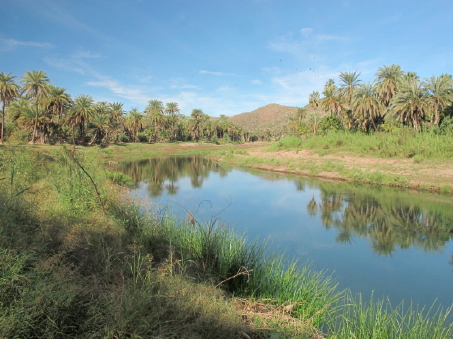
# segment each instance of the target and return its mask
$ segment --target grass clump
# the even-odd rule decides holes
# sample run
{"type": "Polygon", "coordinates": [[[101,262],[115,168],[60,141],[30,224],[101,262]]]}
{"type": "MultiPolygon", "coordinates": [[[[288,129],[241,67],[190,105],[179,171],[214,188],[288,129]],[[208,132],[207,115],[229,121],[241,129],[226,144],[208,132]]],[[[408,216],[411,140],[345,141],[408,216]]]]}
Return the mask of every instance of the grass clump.
{"type": "Polygon", "coordinates": [[[372,299],[368,302],[363,301],[361,296],[353,297],[350,293],[346,293],[341,312],[336,322],[332,322],[329,326],[329,332],[335,333],[333,337],[338,339],[361,338],[399,338],[424,339],[451,338],[453,331],[453,325],[448,321],[450,315],[451,307],[444,311],[440,309],[435,310],[434,305],[427,309],[417,307],[410,303],[407,307],[403,303],[393,308],[389,300],[374,300],[372,299]]]}
{"type": "Polygon", "coordinates": [[[300,137],[294,136],[287,136],[280,140],[273,143],[267,150],[270,151],[276,151],[284,149],[299,148],[303,145],[303,141],[300,137]]]}

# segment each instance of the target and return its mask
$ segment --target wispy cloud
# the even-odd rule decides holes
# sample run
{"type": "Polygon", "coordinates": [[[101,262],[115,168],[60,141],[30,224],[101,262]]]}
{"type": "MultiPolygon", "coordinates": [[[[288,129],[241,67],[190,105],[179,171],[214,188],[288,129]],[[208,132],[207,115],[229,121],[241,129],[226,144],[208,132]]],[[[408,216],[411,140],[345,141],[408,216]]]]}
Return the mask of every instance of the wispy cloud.
{"type": "Polygon", "coordinates": [[[172,89],[199,89],[199,87],[198,86],[187,83],[187,81],[183,78],[173,78],[171,79],[170,80],[170,84],[169,88],[172,89]]]}
{"type": "Polygon", "coordinates": [[[251,80],[251,83],[255,85],[261,85],[262,83],[263,82],[257,79],[253,79],[255,80],[251,80]]]}
{"type": "Polygon", "coordinates": [[[324,47],[326,43],[337,42],[346,42],[350,40],[348,37],[331,34],[316,34],[312,28],[302,28],[299,32],[300,34],[295,37],[293,33],[291,32],[281,36],[277,39],[268,43],[268,48],[275,51],[285,52],[299,55],[302,53],[307,52],[314,53],[318,49],[324,47]]]}
{"type": "Polygon", "coordinates": [[[199,73],[201,74],[205,74],[219,76],[231,76],[235,74],[221,72],[217,72],[204,70],[200,70],[199,73]]]}
{"type": "Polygon", "coordinates": [[[21,41],[13,39],[8,39],[0,38],[1,45],[0,50],[5,51],[13,51],[20,47],[27,47],[48,48],[52,48],[56,47],[53,44],[45,42],[25,41],[21,41]]]}
{"type": "Polygon", "coordinates": [[[146,86],[142,86],[134,85],[135,86],[127,85],[122,83],[117,80],[110,77],[97,74],[96,77],[100,80],[96,81],[89,81],[85,84],[89,86],[104,88],[117,96],[132,102],[139,104],[144,104],[150,100],[153,89],[146,86]]]}
{"type": "Polygon", "coordinates": [[[79,49],[67,58],[56,57],[48,56],[43,59],[45,63],[51,66],[56,67],[63,70],[69,71],[73,71],[83,75],[87,74],[94,73],[94,72],[87,60],[94,59],[98,59],[102,57],[102,55],[98,53],[94,53],[88,50],[79,49]]]}

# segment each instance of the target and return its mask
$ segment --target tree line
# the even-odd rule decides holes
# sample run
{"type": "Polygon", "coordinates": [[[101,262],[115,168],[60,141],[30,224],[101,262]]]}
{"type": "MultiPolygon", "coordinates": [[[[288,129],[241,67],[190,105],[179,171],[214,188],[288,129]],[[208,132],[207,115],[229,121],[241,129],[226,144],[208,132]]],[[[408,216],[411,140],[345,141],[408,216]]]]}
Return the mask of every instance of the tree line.
{"type": "Polygon", "coordinates": [[[309,114],[306,108],[301,108],[290,121],[287,127],[291,133],[296,134],[316,133],[330,129],[360,130],[367,133],[375,131],[391,131],[401,126],[407,126],[418,132],[428,129],[438,130],[443,126],[452,125],[453,107],[453,80],[451,75],[444,74],[420,80],[419,76],[413,72],[404,72],[399,65],[391,65],[379,68],[372,83],[363,83],[359,78],[361,72],[340,72],[339,77],[339,87],[332,78],[326,82],[322,95],[317,91],[313,91],[309,97],[309,106],[315,111],[309,114]],[[319,110],[327,115],[323,117],[319,114],[319,110]]]}
{"type": "Polygon", "coordinates": [[[193,109],[189,117],[181,114],[177,103],[171,102],[165,104],[158,100],[150,100],[143,112],[134,107],[126,113],[121,102],[95,102],[91,96],[82,94],[74,98],[64,88],[53,85],[44,71],[26,71],[19,84],[15,80],[16,76],[10,74],[0,73],[0,99],[2,107],[0,142],[4,143],[6,139],[11,137],[23,142],[40,143],[51,143],[98,144],[116,142],[150,142],[173,141],[197,141],[202,139],[215,142],[221,139],[229,141],[249,141],[252,137],[251,133],[230,121],[226,116],[222,116],[218,119],[212,119],[200,109],[193,109]]]}

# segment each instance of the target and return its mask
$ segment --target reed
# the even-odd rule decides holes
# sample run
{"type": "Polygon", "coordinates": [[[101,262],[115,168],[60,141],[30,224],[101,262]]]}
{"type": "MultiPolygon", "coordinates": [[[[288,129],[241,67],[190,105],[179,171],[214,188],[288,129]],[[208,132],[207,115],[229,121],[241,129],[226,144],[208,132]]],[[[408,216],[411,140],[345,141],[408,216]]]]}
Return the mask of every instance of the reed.
{"type": "Polygon", "coordinates": [[[346,293],[342,302],[341,311],[338,318],[330,323],[327,330],[328,333],[334,333],[333,337],[339,339],[348,338],[402,338],[406,339],[451,338],[453,334],[453,325],[451,322],[451,307],[444,310],[441,308],[436,308],[434,304],[428,308],[416,306],[410,303],[406,306],[403,302],[394,308],[389,300],[372,300],[365,302],[360,295],[354,296],[350,293],[346,293]]]}

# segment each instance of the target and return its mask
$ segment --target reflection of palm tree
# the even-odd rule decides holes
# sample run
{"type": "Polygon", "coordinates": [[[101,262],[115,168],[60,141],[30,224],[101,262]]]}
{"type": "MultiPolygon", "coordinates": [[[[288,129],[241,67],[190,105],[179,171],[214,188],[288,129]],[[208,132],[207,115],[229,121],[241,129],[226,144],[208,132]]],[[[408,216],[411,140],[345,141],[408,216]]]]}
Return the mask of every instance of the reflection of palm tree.
{"type": "MultiPolygon", "coordinates": [[[[163,192],[165,188],[170,195],[176,194],[179,188],[178,181],[180,177],[190,177],[193,188],[200,187],[203,183],[204,178],[206,178],[213,167],[217,170],[224,167],[218,164],[199,156],[187,157],[183,157],[173,156],[175,157],[153,158],[132,163],[128,163],[120,164],[119,168],[125,173],[134,178],[136,184],[139,182],[148,182],[147,190],[152,197],[159,197],[163,192]]],[[[227,169],[219,171],[227,175],[227,169]]]]}
{"type": "Polygon", "coordinates": [[[445,226],[453,224],[453,216],[448,216],[444,213],[431,211],[416,205],[389,204],[387,200],[381,203],[369,194],[358,193],[347,195],[347,207],[342,210],[342,193],[335,193],[335,189],[331,187],[327,190],[321,186],[321,198],[320,202],[311,201],[307,206],[307,211],[316,203],[321,212],[321,217],[324,227],[329,228],[333,226],[341,230],[336,241],[349,241],[352,233],[364,237],[369,237],[372,242],[372,248],[376,253],[389,255],[398,247],[402,249],[415,246],[426,251],[437,250],[445,246],[445,243],[451,239],[451,228],[445,226]]]}
{"type": "Polygon", "coordinates": [[[314,195],[313,195],[311,200],[310,201],[307,205],[307,211],[310,216],[315,216],[317,212],[318,208],[316,201],[314,198],[314,195]]]}

